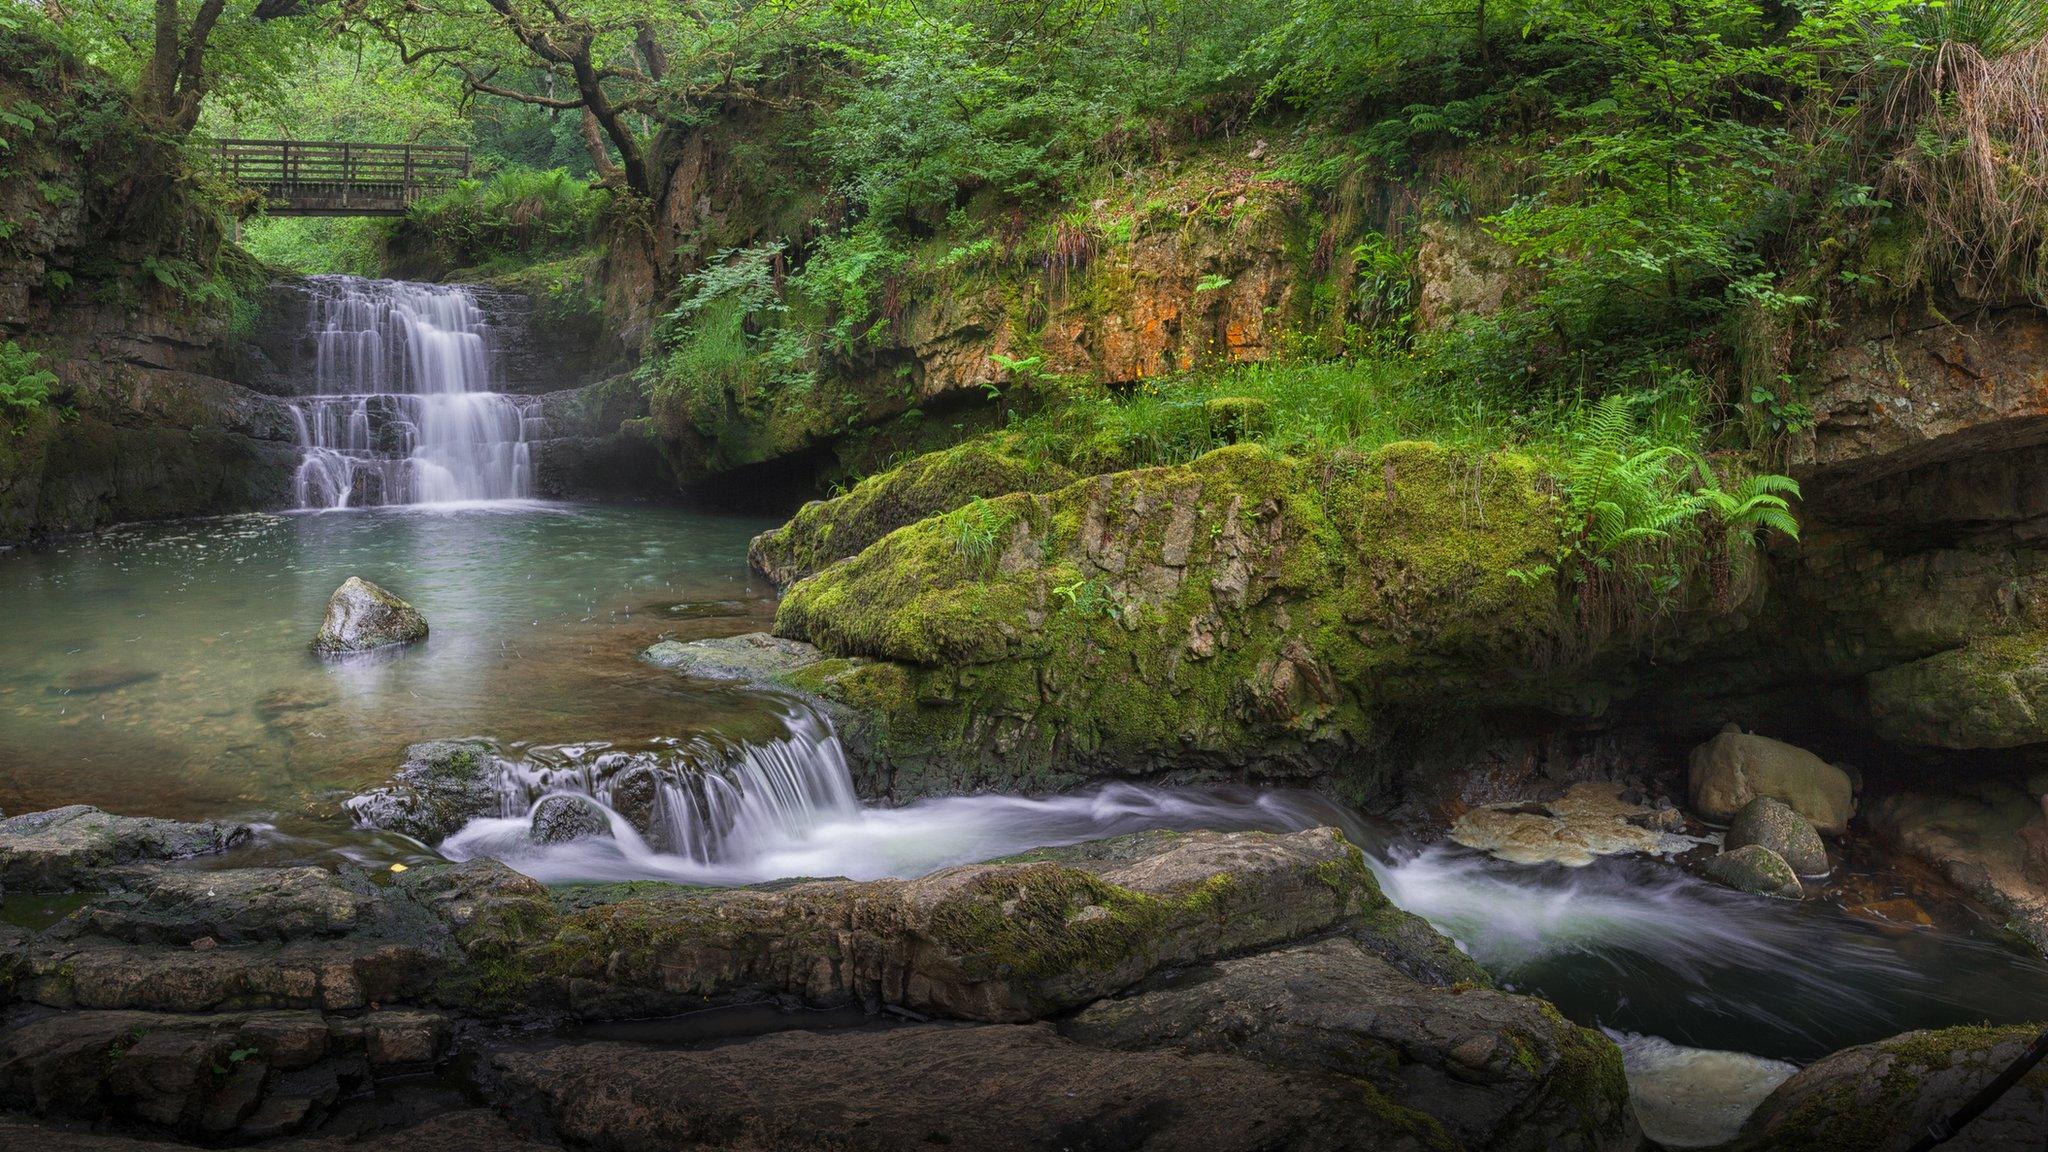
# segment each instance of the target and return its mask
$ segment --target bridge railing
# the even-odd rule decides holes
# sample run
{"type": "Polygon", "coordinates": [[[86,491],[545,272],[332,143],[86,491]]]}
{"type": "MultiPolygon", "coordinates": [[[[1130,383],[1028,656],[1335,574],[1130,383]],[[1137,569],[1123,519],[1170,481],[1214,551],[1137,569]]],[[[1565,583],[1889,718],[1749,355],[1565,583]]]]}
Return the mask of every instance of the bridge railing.
{"type": "Polygon", "coordinates": [[[371,211],[401,208],[427,194],[448,188],[470,174],[469,150],[462,147],[407,144],[396,145],[317,141],[230,139],[215,142],[215,153],[221,173],[234,182],[262,190],[275,208],[290,211],[293,205],[324,210],[344,210],[352,204],[371,211]]]}

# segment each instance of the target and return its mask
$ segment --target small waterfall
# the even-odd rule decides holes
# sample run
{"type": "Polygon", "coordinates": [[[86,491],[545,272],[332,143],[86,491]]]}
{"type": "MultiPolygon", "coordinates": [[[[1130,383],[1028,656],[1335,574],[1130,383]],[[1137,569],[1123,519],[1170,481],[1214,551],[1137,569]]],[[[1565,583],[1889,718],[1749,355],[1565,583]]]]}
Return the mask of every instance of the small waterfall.
{"type": "Polygon", "coordinates": [[[311,279],[311,333],[316,351],[310,391],[290,400],[303,457],[294,479],[295,504],[308,508],[517,499],[533,494],[533,472],[528,430],[533,401],[494,390],[494,359],[487,320],[470,288],[323,275],[311,279]]]}
{"type": "Polygon", "coordinates": [[[839,742],[825,719],[790,700],[780,739],[748,743],[705,736],[658,741],[632,749],[606,743],[530,746],[499,754],[497,813],[475,819],[438,847],[449,859],[499,858],[532,877],[551,882],[662,878],[702,884],[744,884],[797,876],[909,877],[992,857],[1159,828],[1293,830],[1336,824],[1361,843],[1373,837],[1343,810],[1315,794],[1283,789],[1168,789],[1118,783],[1087,792],[1048,797],[978,796],[926,799],[898,809],[861,805],[839,742]],[[587,798],[605,809],[612,835],[543,846],[532,839],[533,812],[542,800],[562,793],[587,798]]]}

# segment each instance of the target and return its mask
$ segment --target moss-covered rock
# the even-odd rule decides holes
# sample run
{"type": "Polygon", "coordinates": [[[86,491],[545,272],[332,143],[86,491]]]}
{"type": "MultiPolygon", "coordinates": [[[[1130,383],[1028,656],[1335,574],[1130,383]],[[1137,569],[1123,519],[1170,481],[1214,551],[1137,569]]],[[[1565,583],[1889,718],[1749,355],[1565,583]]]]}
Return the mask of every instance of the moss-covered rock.
{"type": "Polygon", "coordinates": [[[2048,742],[2048,632],[1983,637],[1927,658],[1883,669],[1868,677],[1868,702],[1879,734],[1888,740],[1947,748],[2006,748],[2048,742]]]}
{"type": "Polygon", "coordinates": [[[344,806],[358,825],[399,832],[429,844],[438,843],[479,815],[497,815],[501,803],[498,785],[502,772],[491,746],[483,741],[430,741],[407,747],[403,762],[389,783],[349,799],[344,806]]]}
{"type": "Polygon", "coordinates": [[[751,565],[779,585],[789,585],[864,549],[894,529],[959,508],[977,498],[991,498],[1015,492],[1044,492],[1063,487],[1077,479],[1068,468],[1011,451],[994,438],[977,438],[943,451],[925,454],[866,479],[844,495],[807,504],[784,526],[756,537],[748,550],[751,565]]]}
{"type": "Polygon", "coordinates": [[[211,821],[191,823],[151,818],[114,815],[86,805],[74,805],[0,820],[0,880],[8,889],[38,891],[61,890],[90,882],[96,874],[121,865],[216,854],[248,839],[251,830],[245,825],[211,821]]]}
{"type": "MultiPolygon", "coordinates": [[[[1901,1152],[1915,1143],[1937,1119],[1948,1118],[2017,1057],[2038,1032],[2037,1026],[2016,1027],[1963,1027],[1910,1033],[1841,1051],[1806,1067],[1774,1091],[1751,1117],[1734,1148],[1747,1152],[1901,1152]]],[[[2048,1068],[2036,1067],[1943,1147],[1988,1152],[2038,1148],[2048,1127],[2048,1068]]]]}
{"type": "Polygon", "coordinates": [[[1797,900],[1803,897],[1803,890],[1796,872],[1780,855],[1763,845],[1753,843],[1714,855],[1704,866],[1704,875],[1717,882],[1752,894],[1797,900]]]}
{"type": "Polygon", "coordinates": [[[1730,823],[1724,842],[1725,848],[1731,852],[1754,844],[1769,849],[1801,876],[1826,876],[1830,870],[1825,845],[1811,823],[1788,805],[1769,797],[1759,796],[1741,809],[1730,823]]]}
{"type": "Polygon", "coordinates": [[[1062,1034],[1088,1045],[1135,1051],[1159,1047],[1250,1056],[1270,1065],[1357,1076],[1380,1098],[1384,1135],[1410,1134],[1426,1147],[1512,1150],[1593,1149],[1622,1145],[1633,1132],[1620,1051],[1604,1036],[1568,1023],[1541,1000],[1485,989],[1412,980],[1353,939],[1340,936],[1204,966],[1128,996],[1096,1002],[1062,1025],[1062,1034]]]}
{"type": "Polygon", "coordinates": [[[871,715],[897,794],[986,785],[1055,786],[1100,773],[1212,768],[1281,774],[1320,770],[1373,740],[1385,710],[1542,703],[1552,698],[1539,668],[1556,635],[1559,592],[1544,568],[1557,552],[1562,526],[1533,462],[1511,454],[1469,458],[1432,444],[1401,443],[1375,451],[1293,458],[1251,444],[1219,449],[1185,465],[1106,474],[1048,493],[1016,493],[913,523],[791,588],[778,613],[777,634],[810,641],[827,654],[879,662],[813,676],[825,694],[871,715]]]}

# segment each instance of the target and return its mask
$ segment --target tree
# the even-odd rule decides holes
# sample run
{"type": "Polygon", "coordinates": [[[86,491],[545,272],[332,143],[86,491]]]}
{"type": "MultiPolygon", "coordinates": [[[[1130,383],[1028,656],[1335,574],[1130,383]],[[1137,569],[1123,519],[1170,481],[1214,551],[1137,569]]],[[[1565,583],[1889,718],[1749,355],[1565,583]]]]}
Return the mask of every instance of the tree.
{"type": "Polygon", "coordinates": [[[694,106],[710,100],[769,100],[752,81],[761,49],[804,16],[808,6],[795,0],[705,0],[679,4],[663,0],[348,0],[347,19],[396,45],[406,63],[440,64],[457,71],[467,92],[580,115],[585,142],[600,174],[644,197],[655,198],[657,165],[651,157],[648,123],[689,118],[694,106]]]}
{"type": "Polygon", "coordinates": [[[133,83],[137,110],[155,131],[182,138],[198,124],[207,98],[224,92],[236,101],[274,92],[290,74],[295,51],[311,32],[312,16],[325,0],[82,0],[51,12],[59,30],[88,61],[133,83]]]}

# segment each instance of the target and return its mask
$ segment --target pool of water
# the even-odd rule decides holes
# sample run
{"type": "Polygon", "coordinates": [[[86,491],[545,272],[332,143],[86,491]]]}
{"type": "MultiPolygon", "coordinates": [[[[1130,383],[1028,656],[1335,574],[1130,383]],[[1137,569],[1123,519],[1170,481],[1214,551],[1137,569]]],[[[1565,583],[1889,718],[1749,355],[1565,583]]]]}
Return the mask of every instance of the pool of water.
{"type": "Polygon", "coordinates": [[[666,508],[521,502],[238,517],[126,528],[0,553],[0,808],[13,813],[75,802],[168,817],[267,816],[282,823],[329,822],[337,798],[388,775],[408,742],[480,734],[508,743],[654,739],[714,728],[765,707],[749,695],[650,671],[634,659],[639,648],[667,635],[688,638],[760,629],[773,618],[772,591],[747,573],[745,543],[771,521],[666,508]],[[430,638],[416,648],[333,663],[313,656],[309,646],[333,589],[352,574],[382,585],[416,605],[430,622],[430,638]]]}

